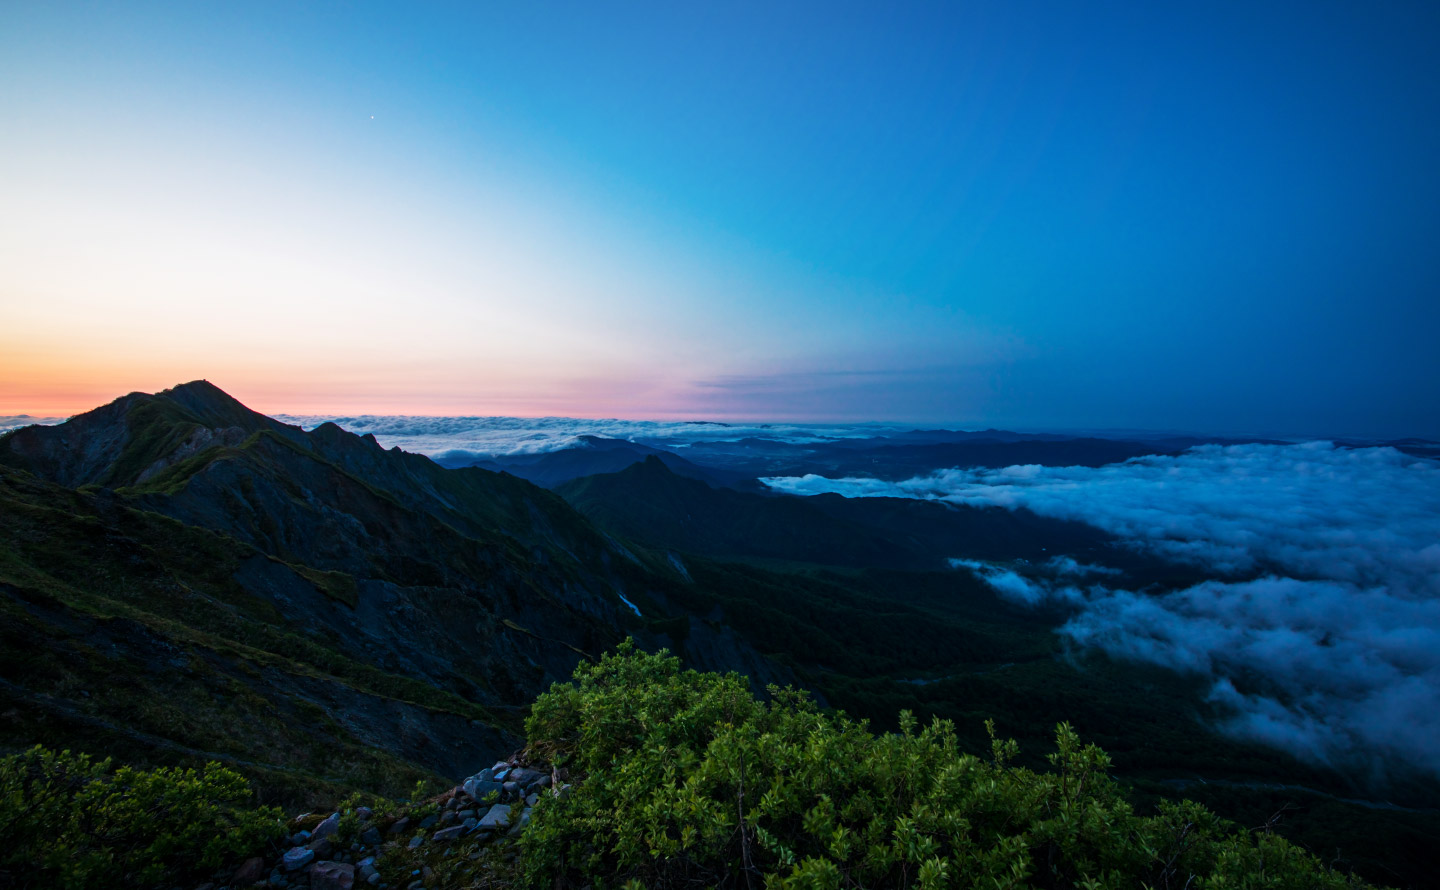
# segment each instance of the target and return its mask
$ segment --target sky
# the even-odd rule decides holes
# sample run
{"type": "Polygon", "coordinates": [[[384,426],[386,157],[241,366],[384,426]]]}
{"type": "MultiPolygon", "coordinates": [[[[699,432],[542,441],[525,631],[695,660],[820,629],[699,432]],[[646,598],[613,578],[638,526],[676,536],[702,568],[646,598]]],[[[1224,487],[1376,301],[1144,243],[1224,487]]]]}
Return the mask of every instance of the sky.
{"type": "Polygon", "coordinates": [[[3,4],[0,20],[0,414],[67,415],[118,397],[204,377],[266,413],[488,415],[902,422],[1023,428],[1130,427],[1303,436],[1440,437],[1440,164],[1439,6],[1432,3],[1023,3],[791,4],[3,4]]]}

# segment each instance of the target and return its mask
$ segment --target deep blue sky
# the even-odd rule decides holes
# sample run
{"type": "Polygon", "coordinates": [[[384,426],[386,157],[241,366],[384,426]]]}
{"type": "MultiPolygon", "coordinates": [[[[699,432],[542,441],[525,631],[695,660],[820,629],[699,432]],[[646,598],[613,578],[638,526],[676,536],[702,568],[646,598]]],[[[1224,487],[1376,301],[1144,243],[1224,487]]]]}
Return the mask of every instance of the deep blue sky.
{"type": "Polygon", "coordinates": [[[9,354],[0,408],[42,411],[95,388],[148,388],[204,375],[269,409],[879,419],[1039,427],[1142,427],[1332,435],[1440,435],[1440,61],[1440,3],[825,4],[328,5],[9,5],[0,16],[0,188],[15,199],[0,232],[0,351],[9,354]]]}

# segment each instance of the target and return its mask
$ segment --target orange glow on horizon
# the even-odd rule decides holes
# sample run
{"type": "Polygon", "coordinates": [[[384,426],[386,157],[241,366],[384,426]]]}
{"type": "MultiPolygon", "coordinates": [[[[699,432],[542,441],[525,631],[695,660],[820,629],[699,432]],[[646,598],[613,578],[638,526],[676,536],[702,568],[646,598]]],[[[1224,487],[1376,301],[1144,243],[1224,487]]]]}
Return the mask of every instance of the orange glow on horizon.
{"type": "Polygon", "coordinates": [[[91,411],[132,392],[156,393],[195,379],[207,379],[247,406],[263,414],[320,415],[504,416],[525,417],[563,416],[662,420],[699,418],[739,419],[731,415],[704,411],[684,405],[682,393],[637,386],[623,380],[552,381],[535,385],[529,393],[520,392],[512,382],[501,382],[487,392],[484,381],[463,392],[454,385],[426,389],[414,382],[352,381],[289,377],[277,374],[185,374],[157,368],[118,369],[110,367],[23,363],[0,357],[0,415],[28,415],[36,417],[66,417],[91,411]]]}

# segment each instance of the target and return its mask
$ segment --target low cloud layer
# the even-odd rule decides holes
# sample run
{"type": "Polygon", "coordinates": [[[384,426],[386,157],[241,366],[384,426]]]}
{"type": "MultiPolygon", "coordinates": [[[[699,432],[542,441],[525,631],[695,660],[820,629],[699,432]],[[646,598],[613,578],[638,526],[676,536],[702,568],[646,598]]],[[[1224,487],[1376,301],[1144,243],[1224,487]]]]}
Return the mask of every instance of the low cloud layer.
{"type": "Polygon", "coordinates": [[[1227,715],[1223,729],[1336,767],[1362,763],[1377,779],[1415,767],[1440,778],[1440,465],[1385,448],[1343,449],[1324,442],[1301,445],[1204,446],[1173,457],[1152,456],[1098,468],[1018,466],[1001,469],[949,470],[898,483],[867,479],[779,478],[766,481],[777,490],[806,494],[831,491],[851,496],[902,496],[981,506],[1025,507],[1047,516],[1086,521],[1156,554],[1209,569],[1214,579],[1183,590],[1159,593],[1118,590],[1104,568],[1053,560],[1047,566],[1020,569],[962,562],[1010,600],[1027,605],[1058,599],[1076,608],[1061,632],[1076,644],[1213,678],[1210,698],[1227,715]]]}
{"type": "Polygon", "coordinates": [[[612,419],[427,416],[390,416],[274,415],[280,421],[310,429],[331,421],[356,434],[373,434],[382,446],[433,456],[460,451],[480,457],[550,452],[574,446],[580,436],[622,439],[669,448],[683,447],[691,443],[733,441],[745,438],[761,438],[799,444],[815,443],[840,438],[867,438],[914,427],[888,424],[840,425],[802,424],[743,424],[676,421],[637,421],[612,419]]]}
{"type": "Polygon", "coordinates": [[[37,417],[29,415],[0,415],[0,433],[19,428],[32,425],[54,425],[62,422],[67,418],[61,417],[37,417]]]}

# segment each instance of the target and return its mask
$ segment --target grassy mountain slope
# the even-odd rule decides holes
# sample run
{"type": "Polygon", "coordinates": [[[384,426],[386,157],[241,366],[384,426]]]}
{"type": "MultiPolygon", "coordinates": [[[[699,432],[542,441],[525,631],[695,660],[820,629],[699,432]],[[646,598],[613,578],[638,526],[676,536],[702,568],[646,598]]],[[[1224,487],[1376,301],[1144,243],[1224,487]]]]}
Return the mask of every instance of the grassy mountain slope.
{"type": "MultiPolygon", "coordinates": [[[[390,792],[422,775],[471,773],[512,743],[516,711],[577,663],[643,626],[619,598],[626,583],[662,590],[676,572],[665,563],[652,567],[601,533],[554,494],[517,478],[478,470],[444,470],[423,457],[390,451],[329,424],[308,434],[250,411],[202,381],[152,396],[133,394],[57,427],[29,427],[1,437],[0,579],[7,644],[3,691],[15,715],[4,744],[75,744],[131,753],[133,760],[214,756],[241,762],[277,793],[300,794],[314,782],[390,792]]],[[[767,661],[732,634],[710,654],[765,673],[767,661]]]]}
{"type": "Polygon", "coordinates": [[[927,555],[876,530],[819,512],[803,499],[770,497],[724,489],[715,489],[701,481],[673,473],[658,457],[652,456],[617,473],[598,475],[575,480],[558,487],[556,492],[584,514],[618,534],[678,550],[716,556],[744,556],[854,565],[915,565],[925,560],[927,555]]]}
{"type": "Polygon", "coordinates": [[[115,754],[132,763],[184,763],[215,757],[247,768],[270,794],[288,799],[323,799],[346,787],[370,787],[396,794],[421,777],[463,769],[513,738],[514,718],[406,673],[383,670],[359,657],[348,638],[327,628],[289,622],[274,602],[240,583],[247,566],[263,565],[273,585],[295,601],[314,600],[320,609],[346,610],[323,590],[331,579],[266,557],[236,540],[126,506],[112,495],[72,491],[0,466],[0,712],[0,741],[16,749],[40,740],[115,754]]]}
{"type": "Polygon", "coordinates": [[[660,460],[651,457],[620,472],[576,479],[555,489],[577,510],[616,534],[660,546],[717,557],[749,557],[842,566],[934,570],[946,567],[948,558],[1041,561],[1059,552],[1085,557],[1103,553],[1107,560],[1139,564],[1135,555],[1110,548],[1111,536],[1089,525],[1040,517],[1028,510],[984,509],[896,498],[847,498],[837,495],[798,497],[718,489],[674,473],[660,460]]]}

